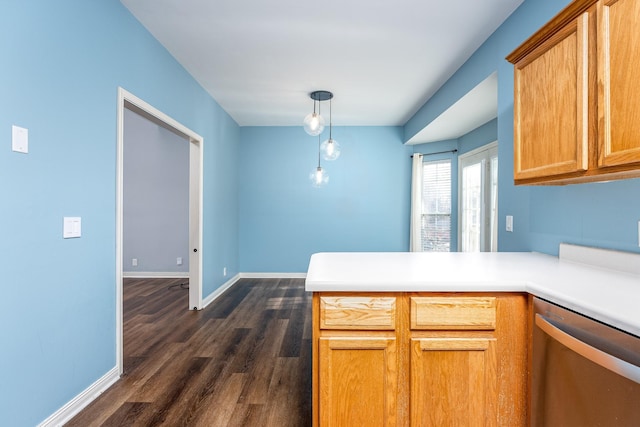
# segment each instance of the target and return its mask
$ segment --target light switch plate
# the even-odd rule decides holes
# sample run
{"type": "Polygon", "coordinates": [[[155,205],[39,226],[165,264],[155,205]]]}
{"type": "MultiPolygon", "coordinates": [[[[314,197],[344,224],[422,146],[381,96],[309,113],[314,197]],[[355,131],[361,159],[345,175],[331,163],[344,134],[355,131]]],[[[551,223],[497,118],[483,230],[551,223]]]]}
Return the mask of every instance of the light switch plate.
{"type": "Polygon", "coordinates": [[[12,128],[12,150],[15,152],[28,153],[28,129],[13,125],[12,128]]]}
{"type": "Polygon", "coordinates": [[[81,237],[81,217],[64,217],[63,236],[64,239],[71,238],[76,238],[81,237]]]}
{"type": "Polygon", "coordinates": [[[509,232],[513,232],[513,216],[509,215],[507,215],[506,218],[506,231],[509,232]]]}

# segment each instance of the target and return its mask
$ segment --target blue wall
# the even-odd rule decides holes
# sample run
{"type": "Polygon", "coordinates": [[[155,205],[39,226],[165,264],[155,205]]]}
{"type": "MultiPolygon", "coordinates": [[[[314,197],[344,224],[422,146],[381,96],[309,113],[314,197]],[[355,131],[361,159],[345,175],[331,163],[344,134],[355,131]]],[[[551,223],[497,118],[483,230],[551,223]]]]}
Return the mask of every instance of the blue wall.
{"type": "Polygon", "coordinates": [[[318,139],[307,135],[301,127],[241,127],[240,172],[240,269],[244,272],[306,272],[311,254],[323,251],[408,251],[411,147],[402,145],[402,129],[398,127],[334,127],[332,136],[341,144],[342,154],[336,161],[323,163],[331,178],[325,188],[313,188],[307,176],[317,165],[318,139]]]}
{"type": "Polygon", "coordinates": [[[634,196],[640,193],[640,179],[592,184],[578,184],[559,187],[549,186],[537,187],[513,185],[513,66],[504,59],[508,54],[568,4],[568,0],[552,0],[546,1],[526,0],[488,40],[418,112],[404,127],[404,141],[408,139],[491,73],[498,70],[498,110],[497,133],[499,144],[499,247],[501,251],[537,251],[557,255],[559,243],[565,242],[638,252],[637,222],[640,218],[640,199],[634,196]],[[514,233],[504,232],[506,215],[514,215],[514,233]]]}
{"type": "Polygon", "coordinates": [[[123,87],[204,137],[204,240],[203,255],[205,296],[223,283],[222,266],[227,266],[231,274],[238,272],[237,176],[235,171],[240,128],[131,15],[118,1],[29,1],[11,0],[4,2],[0,20],[0,53],[4,59],[0,72],[0,198],[0,222],[4,225],[0,245],[2,256],[2,297],[0,301],[0,367],[0,424],[10,426],[32,426],[40,423],[116,365],[115,201],[116,197],[116,113],[118,85],[123,87]],[[12,124],[29,128],[29,155],[11,152],[11,128],[12,124]],[[82,238],[62,240],[62,216],[82,216],[82,238]]]}

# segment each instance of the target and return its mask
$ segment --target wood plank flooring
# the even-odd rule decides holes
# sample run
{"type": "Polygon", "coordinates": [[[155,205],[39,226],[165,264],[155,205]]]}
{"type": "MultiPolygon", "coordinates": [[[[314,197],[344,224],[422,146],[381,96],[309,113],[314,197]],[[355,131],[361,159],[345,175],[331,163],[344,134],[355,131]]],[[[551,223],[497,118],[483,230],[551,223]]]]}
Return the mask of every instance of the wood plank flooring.
{"type": "Polygon", "coordinates": [[[187,311],[188,291],[180,286],[180,279],[126,279],[124,285],[124,374],[122,378],[69,422],[65,426],[279,426],[311,426],[311,295],[304,292],[304,279],[242,279],[201,312],[187,311]]]}

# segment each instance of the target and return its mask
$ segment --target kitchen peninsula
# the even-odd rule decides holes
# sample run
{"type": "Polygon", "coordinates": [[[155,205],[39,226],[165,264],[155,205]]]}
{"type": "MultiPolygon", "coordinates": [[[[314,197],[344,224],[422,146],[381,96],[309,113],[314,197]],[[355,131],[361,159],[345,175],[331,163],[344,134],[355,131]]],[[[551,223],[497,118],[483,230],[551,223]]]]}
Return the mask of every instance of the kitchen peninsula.
{"type": "Polygon", "coordinates": [[[312,256],[306,281],[306,289],[313,293],[313,391],[314,425],[342,425],[348,413],[350,423],[366,425],[500,425],[526,425],[529,333],[530,329],[529,296],[534,295],[639,336],[640,316],[636,304],[640,296],[640,255],[561,244],[559,257],[535,253],[320,253],[312,256]]]}

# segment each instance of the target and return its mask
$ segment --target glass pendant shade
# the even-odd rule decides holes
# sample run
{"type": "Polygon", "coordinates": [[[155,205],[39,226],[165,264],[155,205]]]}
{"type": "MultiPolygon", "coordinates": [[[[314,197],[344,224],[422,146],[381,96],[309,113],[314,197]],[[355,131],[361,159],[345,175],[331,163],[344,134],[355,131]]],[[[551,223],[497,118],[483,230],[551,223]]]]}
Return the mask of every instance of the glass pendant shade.
{"type": "Polygon", "coordinates": [[[304,120],[304,128],[307,133],[312,136],[316,136],[322,133],[324,129],[325,125],[325,121],[323,117],[319,113],[313,112],[306,116],[304,120]]]}
{"type": "Polygon", "coordinates": [[[336,160],[340,155],[340,147],[339,143],[335,140],[330,138],[322,143],[320,147],[321,152],[324,159],[330,161],[336,160]]]}
{"type": "Polygon", "coordinates": [[[329,177],[326,171],[320,166],[316,167],[311,173],[309,177],[314,187],[322,187],[329,182],[329,177]]]}

